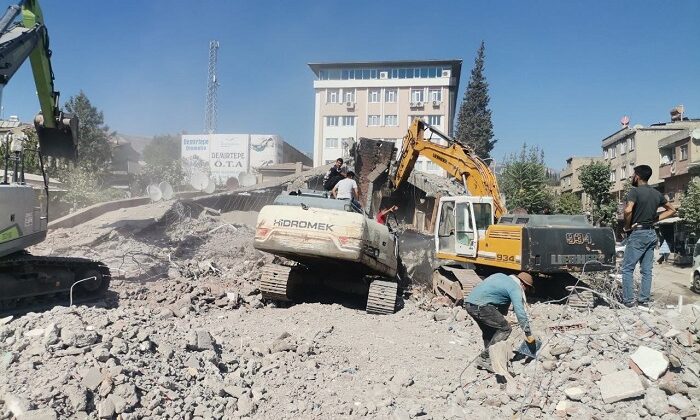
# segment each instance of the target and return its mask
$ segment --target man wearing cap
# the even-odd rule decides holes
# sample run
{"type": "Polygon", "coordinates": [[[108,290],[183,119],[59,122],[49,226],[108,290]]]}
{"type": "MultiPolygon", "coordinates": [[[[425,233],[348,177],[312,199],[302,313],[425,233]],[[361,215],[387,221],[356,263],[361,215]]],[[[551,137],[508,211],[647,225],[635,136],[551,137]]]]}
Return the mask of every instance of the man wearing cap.
{"type": "Polygon", "coordinates": [[[492,371],[488,348],[494,344],[507,339],[512,329],[504,317],[508,312],[508,308],[512,304],[515,313],[519,324],[525,334],[528,344],[534,344],[536,340],[532,333],[525,307],[525,292],[533,289],[533,279],[531,275],[525,272],[520,272],[517,276],[500,273],[493,274],[478,284],[464,300],[464,307],[477,324],[481,330],[485,349],[477,362],[477,368],[492,371]]]}

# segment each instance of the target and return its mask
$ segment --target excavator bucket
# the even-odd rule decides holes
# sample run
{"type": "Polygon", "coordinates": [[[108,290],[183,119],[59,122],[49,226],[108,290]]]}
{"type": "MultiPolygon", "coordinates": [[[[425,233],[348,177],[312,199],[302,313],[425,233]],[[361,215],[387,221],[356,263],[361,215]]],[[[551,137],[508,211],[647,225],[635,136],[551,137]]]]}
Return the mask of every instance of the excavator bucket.
{"type": "Polygon", "coordinates": [[[40,114],[35,117],[35,125],[39,141],[40,149],[43,155],[52,157],[67,158],[73,160],[77,158],[78,131],[78,117],[73,115],[60,113],[52,128],[44,124],[43,115],[40,114]]]}

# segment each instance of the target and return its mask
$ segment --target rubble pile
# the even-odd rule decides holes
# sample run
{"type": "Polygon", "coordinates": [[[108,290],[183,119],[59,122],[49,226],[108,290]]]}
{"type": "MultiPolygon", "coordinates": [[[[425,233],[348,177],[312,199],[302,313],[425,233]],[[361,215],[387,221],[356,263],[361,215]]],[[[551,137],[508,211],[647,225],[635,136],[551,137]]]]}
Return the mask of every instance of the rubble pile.
{"type": "MultiPolygon", "coordinates": [[[[115,418],[221,419],[226,418],[343,418],[352,417],[418,419],[503,417],[530,418],[644,418],[689,419],[700,417],[700,309],[697,305],[657,309],[576,308],[561,304],[537,303],[529,308],[533,328],[543,345],[536,361],[510,352],[522,343],[522,334],[515,325],[505,353],[506,378],[479,370],[471,363],[483,348],[478,328],[462,307],[453,307],[447,298],[434,298],[427,290],[407,297],[398,313],[388,316],[367,315],[360,306],[308,302],[281,308],[262,300],[256,286],[261,267],[275,258],[252,247],[253,228],[201,209],[185,208],[175,204],[154,216],[141,210],[119,211],[91,224],[52,232],[49,240],[33,252],[87,256],[105,261],[116,275],[106,299],[89,306],[56,307],[48,311],[0,318],[0,419],[115,418]]],[[[429,271],[419,238],[406,239],[415,246],[408,247],[408,269],[417,279],[429,271]]]]}

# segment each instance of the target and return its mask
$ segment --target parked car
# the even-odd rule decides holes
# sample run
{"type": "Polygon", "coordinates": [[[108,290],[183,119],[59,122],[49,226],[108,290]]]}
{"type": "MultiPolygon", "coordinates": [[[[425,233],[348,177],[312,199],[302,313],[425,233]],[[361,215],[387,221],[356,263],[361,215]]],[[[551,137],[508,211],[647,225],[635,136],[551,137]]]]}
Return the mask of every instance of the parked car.
{"type": "Polygon", "coordinates": [[[694,248],[693,259],[693,266],[691,282],[691,290],[697,293],[700,293],[700,239],[696,244],[694,248]]]}

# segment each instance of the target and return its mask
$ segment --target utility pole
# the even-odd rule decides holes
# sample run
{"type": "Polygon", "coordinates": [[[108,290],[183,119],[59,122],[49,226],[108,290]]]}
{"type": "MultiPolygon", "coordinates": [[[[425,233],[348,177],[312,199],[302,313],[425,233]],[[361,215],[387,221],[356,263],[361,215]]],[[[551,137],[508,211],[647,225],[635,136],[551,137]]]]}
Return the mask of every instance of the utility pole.
{"type": "Polygon", "coordinates": [[[217,73],[216,69],[219,45],[219,41],[213,40],[209,42],[209,52],[208,75],[206,99],[205,120],[205,133],[212,134],[216,132],[217,120],[217,89],[219,85],[217,79],[217,73]]]}

